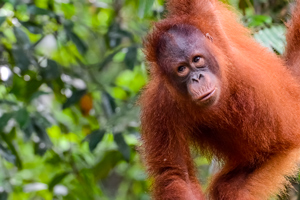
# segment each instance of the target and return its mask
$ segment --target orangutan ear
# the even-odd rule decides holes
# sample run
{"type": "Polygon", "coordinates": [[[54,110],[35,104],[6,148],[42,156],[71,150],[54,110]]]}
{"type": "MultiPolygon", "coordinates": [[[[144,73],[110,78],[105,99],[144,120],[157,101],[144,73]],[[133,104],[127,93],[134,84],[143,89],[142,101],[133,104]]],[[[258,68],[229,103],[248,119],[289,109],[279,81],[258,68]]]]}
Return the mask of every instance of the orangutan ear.
{"type": "Polygon", "coordinates": [[[206,32],[205,37],[211,41],[212,43],[213,41],[213,37],[209,35],[211,34],[207,33],[206,32]]]}

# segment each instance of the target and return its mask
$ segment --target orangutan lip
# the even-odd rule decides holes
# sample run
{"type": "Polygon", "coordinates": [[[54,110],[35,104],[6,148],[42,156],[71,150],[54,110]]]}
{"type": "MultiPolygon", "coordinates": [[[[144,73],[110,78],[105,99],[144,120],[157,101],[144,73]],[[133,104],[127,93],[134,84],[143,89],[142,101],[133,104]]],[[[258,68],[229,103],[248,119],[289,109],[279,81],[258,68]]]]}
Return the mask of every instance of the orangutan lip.
{"type": "Polygon", "coordinates": [[[199,98],[198,97],[198,101],[204,101],[208,99],[214,94],[217,89],[218,88],[214,88],[213,90],[203,95],[199,98]]]}

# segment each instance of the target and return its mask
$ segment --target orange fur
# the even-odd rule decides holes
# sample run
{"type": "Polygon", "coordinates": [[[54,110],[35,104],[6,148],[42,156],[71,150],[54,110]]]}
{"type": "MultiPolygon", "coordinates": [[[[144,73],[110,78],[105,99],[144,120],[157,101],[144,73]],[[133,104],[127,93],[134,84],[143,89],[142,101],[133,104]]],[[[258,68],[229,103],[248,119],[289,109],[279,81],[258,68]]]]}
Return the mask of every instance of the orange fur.
{"type": "MultiPolygon", "coordinates": [[[[228,7],[216,0],[168,0],[168,7],[169,13],[165,19],[155,24],[153,31],[147,37],[145,43],[145,54],[150,66],[150,81],[140,98],[141,110],[143,152],[150,177],[154,177],[153,192],[154,199],[165,200],[170,199],[187,200],[206,199],[196,177],[196,173],[192,159],[190,155],[189,143],[199,148],[202,154],[210,157],[215,155],[223,165],[222,170],[212,179],[208,192],[209,199],[222,200],[255,200],[266,199],[282,190],[287,181],[285,177],[295,173],[298,160],[300,141],[300,92],[299,81],[293,76],[280,58],[255,42],[250,36],[249,31],[236,21],[236,16],[228,7]],[[221,69],[222,79],[221,95],[218,104],[201,111],[190,99],[181,97],[174,89],[157,63],[157,47],[161,35],[176,24],[187,24],[197,27],[204,34],[208,33],[213,39],[213,43],[209,47],[218,62],[221,69]]],[[[297,48],[294,43],[287,47],[288,55],[297,48]]],[[[290,36],[291,42],[299,38],[290,36]]],[[[297,30],[292,30],[290,35],[296,34],[297,30]]]]}
{"type": "Polygon", "coordinates": [[[287,28],[288,28],[286,36],[287,42],[286,51],[284,57],[285,58],[287,63],[294,74],[299,77],[300,75],[300,49],[299,45],[300,41],[300,4],[298,3],[296,7],[294,7],[291,21],[287,24],[287,28]]]}

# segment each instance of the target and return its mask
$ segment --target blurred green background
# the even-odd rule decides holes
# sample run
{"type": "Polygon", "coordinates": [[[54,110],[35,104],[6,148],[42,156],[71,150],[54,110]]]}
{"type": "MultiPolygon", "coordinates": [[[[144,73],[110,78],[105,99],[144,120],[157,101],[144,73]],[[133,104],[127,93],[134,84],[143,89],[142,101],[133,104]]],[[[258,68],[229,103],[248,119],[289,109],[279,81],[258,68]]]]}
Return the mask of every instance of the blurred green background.
{"type": "MultiPolygon", "coordinates": [[[[147,181],[145,171],[137,151],[139,144],[139,109],[137,99],[143,87],[147,82],[147,70],[142,51],[142,39],[151,28],[151,23],[164,17],[165,11],[164,0],[0,0],[0,163],[0,200],[64,200],[105,200],[109,199],[124,200],[150,200],[148,192],[152,181],[147,181]]],[[[224,1],[237,9],[242,22],[251,29],[256,40],[278,54],[283,54],[285,42],[285,28],[284,23],[289,17],[291,5],[286,0],[229,0],[224,1]]],[[[200,172],[199,177],[205,186],[213,168],[209,161],[199,156],[194,157],[200,172]]],[[[287,195],[281,199],[298,199],[295,190],[293,194],[287,195]]]]}

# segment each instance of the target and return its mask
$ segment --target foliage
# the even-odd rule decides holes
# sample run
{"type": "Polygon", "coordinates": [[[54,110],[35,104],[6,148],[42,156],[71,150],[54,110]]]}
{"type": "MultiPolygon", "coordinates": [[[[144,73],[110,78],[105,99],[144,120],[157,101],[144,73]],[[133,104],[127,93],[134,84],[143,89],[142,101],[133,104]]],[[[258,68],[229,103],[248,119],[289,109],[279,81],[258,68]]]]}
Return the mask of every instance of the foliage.
{"type": "MultiPolygon", "coordinates": [[[[147,74],[142,51],[142,39],[149,29],[151,22],[162,18],[164,11],[164,0],[75,0],[1,0],[0,5],[0,76],[2,84],[0,86],[0,199],[20,200],[25,199],[63,199],[70,200],[93,199],[149,199],[148,190],[151,183],[147,181],[143,166],[136,151],[139,145],[139,109],[136,104],[139,93],[147,81],[147,74]]],[[[284,27],[276,17],[279,11],[286,9],[287,2],[270,5],[267,0],[257,1],[230,0],[226,2],[242,10],[244,23],[253,29],[255,38],[264,45],[282,54],[284,43],[284,27]],[[259,9],[264,7],[268,3],[268,9],[259,9]]],[[[201,179],[205,180],[209,173],[208,161],[198,156],[195,161],[202,170],[201,179]]]]}

